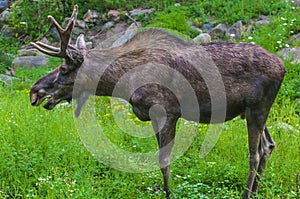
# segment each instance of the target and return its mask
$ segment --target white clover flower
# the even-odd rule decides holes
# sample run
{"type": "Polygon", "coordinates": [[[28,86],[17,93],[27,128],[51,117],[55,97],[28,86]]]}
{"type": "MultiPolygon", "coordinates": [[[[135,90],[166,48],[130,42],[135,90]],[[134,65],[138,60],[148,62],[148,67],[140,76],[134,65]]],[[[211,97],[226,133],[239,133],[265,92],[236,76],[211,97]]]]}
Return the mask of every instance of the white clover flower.
{"type": "Polygon", "coordinates": [[[235,37],[235,34],[230,34],[230,37],[235,37]]]}
{"type": "Polygon", "coordinates": [[[281,41],[277,41],[278,45],[279,44],[283,43],[281,41]]]}
{"type": "Polygon", "coordinates": [[[248,39],[251,40],[254,38],[251,36],[249,36],[248,39]]]}
{"type": "Polygon", "coordinates": [[[285,44],[285,47],[288,48],[291,46],[289,44],[285,44]]]}
{"type": "Polygon", "coordinates": [[[255,44],[255,42],[250,42],[251,44],[255,44]]]}
{"type": "Polygon", "coordinates": [[[281,17],[281,20],[285,20],[284,21],[288,19],[285,19],[287,18],[281,17]]]}
{"type": "Polygon", "coordinates": [[[293,34],[294,32],[295,31],[291,31],[289,32],[293,34]]]}
{"type": "Polygon", "coordinates": [[[283,26],[286,26],[287,24],[288,23],[284,23],[283,26]]]}

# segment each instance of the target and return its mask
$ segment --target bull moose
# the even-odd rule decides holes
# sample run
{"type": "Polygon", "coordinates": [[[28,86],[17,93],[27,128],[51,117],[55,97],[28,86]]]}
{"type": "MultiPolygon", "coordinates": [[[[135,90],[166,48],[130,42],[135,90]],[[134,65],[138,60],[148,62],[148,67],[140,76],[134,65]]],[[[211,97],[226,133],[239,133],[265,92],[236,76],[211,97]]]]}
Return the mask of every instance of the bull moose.
{"type": "Polygon", "coordinates": [[[170,174],[170,156],[174,141],[177,119],[182,118],[203,123],[222,123],[239,116],[246,119],[248,131],[249,159],[250,167],[243,199],[250,198],[252,194],[258,190],[260,180],[267,161],[275,145],[267,128],[266,123],[269,112],[278,92],[284,77],[285,71],[284,65],[281,59],[259,46],[247,43],[238,43],[218,42],[202,44],[183,40],[171,34],[159,29],[148,29],[140,31],[132,38],[121,46],[99,50],[87,50],[83,35],[79,36],[75,45],[70,45],[70,37],[77,19],[78,6],[76,5],[66,28],[62,28],[51,15],[49,18],[58,31],[60,38],[60,48],[55,47],[39,42],[30,44],[44,54],[55,57],[63,58],[62,64],[57,68],[37,81],[32,87],[30,93],[30,101],[33,106],[37,106],[47,99],[44,108],[50,110],[63,100],[70,101],[74,99],[77,103],[75,114],[79,117],[81,108],[90,95],[103,96],[116,96],[126,99],[133,106],[133,111],[141,121],[151,121],[159,146],[159,164],[163,176],[166,198],[170,198],[171,192],[168,185],[170,174]],[[147,79],[148,72],[157,65],[168,66],[171,70],[166,72],[162,71],[157,75],[171,85],[170,87],[151,82],[135,88],[133,84],[142,76],[147,79]],[[114,88],[121,77],[139,67],[138,73],[130,73],[128,83],[123,86],[125,90],[129,87],[133,87],[134,91],[126,98],[124,93],[114,94],[114,88]],[[175,73],[179,73],[189,84],[196,98],[197,106],[192,106],[185,90],[180,88],[183,84],[175,79],[175,73]],[[157,105],[165,111],[150,111],[157,105]],[[221,81],[223,86],[213,86],[215,81],[221,81]],[[199,113],[197,117],[193,117],[195,109],[199,113]],[[213,106],[213,99],[217,99],[218,103],[213,106]],[[74,84],[79,85],[78,89],[74,90],[74,84]],[[225,112],[223,117],[218,116],[221,112],[225,112]],[[181,102],[187,102],[183,106],[181,102]],[[95,89],[90,87],[96,85],[95,89]]]}

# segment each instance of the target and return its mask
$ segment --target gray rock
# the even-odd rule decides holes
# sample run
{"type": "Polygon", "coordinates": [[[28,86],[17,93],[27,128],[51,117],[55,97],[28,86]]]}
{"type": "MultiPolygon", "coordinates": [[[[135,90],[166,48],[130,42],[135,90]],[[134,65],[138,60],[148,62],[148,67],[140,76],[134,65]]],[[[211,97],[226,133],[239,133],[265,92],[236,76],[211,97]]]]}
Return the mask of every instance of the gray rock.
{"type": "Polygon", "coordinates": [[[125,34],[132,33],[132,32],[135,33],[141,25],[141,23],[139,22],[135,22],[137,23],[133,23],[126,29],[125,34]]]}
{"type": "Polygon", "coordinates": [[[10,13],[7,9],[3,11],[0,15],[0,24],[6,23],[10,15],[10,13]]]}
{"type": "Polygon", "coordinates": [[[89,10],[83,15],[83,19],[85,22],[94,23],[98,20],[99,16],[99,13],[97,11],[93,10],[89,10]]]}
{"type": "Polygon", "coordinates": [[[123,35],[128,27],[127,26],[127,22],[123,21],[117,23],[112,27],[110,29],[101,31],[102,32],[97,31],[98,33],[91,37],[90,38],[90,39],[93,43],[94,48],[97,49],[103,49],[111,47],[112,44],[123,35]]]}
{"type": "Polygon", "coordinates": [[[148,9],[136,8],[138,9],[136,9],[129,11],[129,15],[130,17],[135,19],[137,16],[142,15],[146,16],[147,15],[155,11],[156,10],[152,8],[148,9]]]}
{"type": "Polygon", "coordinates": [[[291,61],[291,63],[300,63],[300,47],[295,47],[297,48],[286,48],[282,49],[276,53],[279,55],[285,60],[291,61]]]}
{"type": "Polygon", "coordinates": [[[16,80],[20,80],[17,78],[13,77],[9,75],[0,74],[0,83],[3,82],[5,84],[9,84],[13,81],[16,80]]]}
{"type": "Polygon", "coordinates": [[[104,30],[106,30],[112,28],[114,26],[114,22],[110,21],[106,23],[102,26],[103,31],[104,30]]]}
{"type": "Polygon", "coordinates": [[[210,32],[209,32],[212,38],[215,39],[221,39],[225,37],[228,30],[226,25],[224,24],[218,24],[216,27],[212,28],[210,32]]]}
{"type": "Polygon", "coordinates": [[[12,64],[12,68],[14,69],[20,67],[30,69],[34,67],[37,67],[46,65],[48,61],[48,58],[46,56],[42,55],[40,56],[28,56],[18,57],[13,60],[12,64]]]}
{"type": "Polygon", "coordinates": [[[0,0],[0,13],[4,10],[9,6],[9,1],[7,0],[0,0]]]}
{"type": "Polygon", "coordinates": [[[209,23],[207,23],[203,25],[204,30],[209,31],[212,29],[212,25],[209,23]]]}
{"type": "Polygon", "coordinates": [[[122,45],[132,38],[138,29],[139,26],[141,26],[141,23],[132,23],[127,29],[125,32],[125,34],[123,35],[113,43],[111,47],[116,47],[122,45]]]}
{"type": "Polygon", "coordinates": [[[74,25],[80,28],[85,29],[86,25],[86,22],[82,20],[76,20],[76,25],[74,25]]]}
{"type": "Polygon", "coordinates": [[[235,23],[228,29],[227,35],[228,37],[233,38],[236,40],[241,39],[243,32],[243,26],[242,21],[239,21],[235,23]]]}
{"type": "Polygon", "coordinates": [[[186,23],[188,24],[186,25],[192,26],[194,23],[191,21],[189,19],[186,23]]]}
{"type": "Polygon", "coordinates": [[[5,37],[13,37],[15,36],[17,32],[12,28],[6,25],[2,27],[0,31],[0,35],[1,34],[5,37]]]}
{"type": "Polygon", "coordinates": [[[72,32],[71,40],[74,41],[76,41],[77,37],[81,34],[84,34],[85,30],[86,29],[80,28],[82,27],[75,26],[72,32]]]}
{"type": "Polygon", "coordinates": [[[111,47],[116,47],[122,45],[132,38],[134,35],[134,33],[127,33],[129,34],[125,34],[123,35],[113,43],[111,47]]]}
{"type": "Polygon", "coordinates": [[[291,43],[300,43],[300,33],[297,34],[292,36],[290,40],[288,41],[291,43]]]}
{"type": "Polygon", "coordinates": [[[201,33],[201,34],[194,38],[193,40],[197,42],[202,42],[206,43],[211,42],[211,36],[207,33],[201,33]]]}
{"type": "Polygon", "coordinates": [[[199,32],[200,33],[204,32],[199,28],[195,26],[191,26],[192,29],[199,32]]]}
{"type": "Polygon", "coordinates": [[[193,25],[194,23],[191,21],[189,20],[186,22],[188,26],[189,25],[191,28],[192,29],[198,31],[200,33],[202,33],[202,30],[199,28],[193,25]]]}
{"type": "Polygon", "coordinates": [[[300,5],[300,0],[294,0],[294,6],[299,7],[300,5]]]}
{"type": "Polygon", "coordinates": [[[264,25],[269,25],[270,24],[270,20],[268,16],[263,16],[260,18],[261,19],[255,22],[255,27],[260,27],[264,25]]]}
{"type": "Polygon", "coordinates": [[[41,54],[38,50],[34,49],[21,49],[17,51],[17,53],[19,57],[26,56],[34,56],[41,55],[41,54]]]}

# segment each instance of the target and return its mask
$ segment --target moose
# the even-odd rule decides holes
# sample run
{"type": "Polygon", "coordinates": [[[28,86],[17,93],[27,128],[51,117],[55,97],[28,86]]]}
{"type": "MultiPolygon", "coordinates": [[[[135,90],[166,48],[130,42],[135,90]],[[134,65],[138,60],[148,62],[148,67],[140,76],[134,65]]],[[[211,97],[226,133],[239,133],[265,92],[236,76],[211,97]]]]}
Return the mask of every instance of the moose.
{"type": "Polygon", "coordinates": [[[271,107],[276,97],[285,74],[285,68],[282,60],[258,45],[246,43],[214,42],[210,43],[197,43],[181,39],[161,29],[145,29],[135,34],[131,39],[121,46],[98,50],[94,49],[87,50],[83,34],[78,37],[75,45],[70,44],[71,34],[76,22],[78,8],[75,4],[72,16],[64,30],[52,16],[48,17],[59,33],[60,39],[60,48],[39,42],[30,44],[35,48],[46,55],[63,58],[62,64],[57,68],[37,81],[30,90],[30,101],[33,106],[38,106],[45,100],[44,108],[50,110],[63,100],[70,102],[73,98],[77,103],[75,114],[78,118],[81,109],[90,95],[103,96],[114,96],[123,98],[130,103],[136,116],[143,121],[151,121],[159,146],[158,162],[163,176],[166,198],[170,198],[171,194],[168,184],[170,173],[170,156],[174,141],[177,120],[183,118],[201,123],[222,123],[239,116],[246,120],[248,135],[249,157],[249,169],[248,178],[243,196],[244,199],[249,198],[259,189],[259,184],[268,159],[275,145],[266,125],[266,121],[271,107]],[[182,81],[177,81],[175,73],[181,75],[188,83],[193,91],[197,104],[190,103],[186,90],[179,88],[183,85],[182,81]],[[165,80],[163,86],[154,81],[134,87],[137,79],[152,77],[154,73],[158,76],[150,79],[160,78],[165,80]],[[123,85],[123,92],[115,93],[114,88],[118,82],[125,74],[129,74],[127,83],[123,85]],[[165,66],[171,69],[167,72],[151,73],[152,69],[158,71],[160,67],[154,66],[165,66]],[[221,81],[223,86],[219,86],[213,81],[221,81]],[[135,89],[128,94],[129,87],[135,89]],[[198,111],[198,116],[194,117],[194,112],[198,111]],[[138,68],[137,72],[129,72],[138,68]],[[217,99],[217,103],[213,103],[213,99],[217,99]],[[224,112],[223,118],[218,116],[224,112]],[[168,87],[167,83],[173,85],[168,87]]]}

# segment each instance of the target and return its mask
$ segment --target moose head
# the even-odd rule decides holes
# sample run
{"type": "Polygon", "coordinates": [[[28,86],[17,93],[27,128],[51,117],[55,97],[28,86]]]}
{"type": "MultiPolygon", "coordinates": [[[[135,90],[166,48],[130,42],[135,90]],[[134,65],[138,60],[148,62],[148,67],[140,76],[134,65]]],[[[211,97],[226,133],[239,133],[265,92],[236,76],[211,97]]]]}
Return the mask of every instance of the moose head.
{"type": "Polygon", "coordinates": [[[45,109],[51,110],[61,101],[65,100],[70,102],[72,98],[73,87],[76,75],[79,68],[82,64],[85,58],[86,54],[86,45],[84,39],[84,35],[81,34],[78,38],[75,46],[69,44],[71,36],[72,31],[76,22],[78,7],[79,6],[75,5],[73,13],[68,23],[67,27],[63,29],[52,16],[48,16],[52,23],[56,28],[58,32],[60,40],[60,48],[55,47],[45,44],[41,42],[31,43],[31,45],[41,52],[47,55],[64,59],[61,65],[52,72],[38,80],[35,85],[31,88],[30,95],[30,100],[32,105],[37,106],[41,104],[44,100],[48,99],[48,102],[44,106],[45,109]]]}

